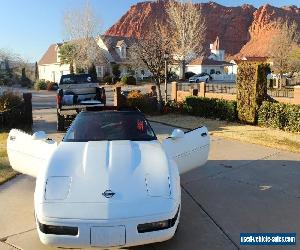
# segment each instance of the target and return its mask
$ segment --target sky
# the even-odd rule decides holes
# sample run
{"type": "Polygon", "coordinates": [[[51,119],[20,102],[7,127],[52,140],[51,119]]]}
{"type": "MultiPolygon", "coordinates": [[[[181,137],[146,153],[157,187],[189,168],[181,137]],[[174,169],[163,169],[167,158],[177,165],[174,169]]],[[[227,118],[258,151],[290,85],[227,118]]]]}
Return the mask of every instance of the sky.
{"type": "MultiPolygon", "coordinates": [[[[63,26],[63,17],[66,12],[73,8],[78,8],[86,3],[86,0],[13,0],[0,0],[1,4],[0,15],[0,49],[4,49],[21,55],[26,60],[33,62],[39,60],[50,44],[62,41],[64,37],[63,26]]],[[[101,32],[105,32],[108,28],[120,19],[133,4],[142,1],[134,0],[88,0],[94,11],[94,12],[99,19],[101,32]]],[[[297,5],[299,0],[250,0],[246,1],[238,0],[214,0],[218,3],[227,6],[236,6],[248,3],[258,7],[267,3],[278,7],[288,5],[297,5]]],[[[195,0],[192,2],[209,2],[207,1],[195,0]]]]}

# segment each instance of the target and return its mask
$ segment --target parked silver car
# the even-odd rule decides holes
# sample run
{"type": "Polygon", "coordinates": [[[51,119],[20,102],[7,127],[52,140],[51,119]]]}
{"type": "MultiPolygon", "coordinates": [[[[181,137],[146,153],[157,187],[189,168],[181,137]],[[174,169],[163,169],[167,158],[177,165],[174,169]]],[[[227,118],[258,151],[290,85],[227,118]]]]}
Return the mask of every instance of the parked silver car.
{"type": "Polygon", "coordinates": [[[205,83],[209,82],[210,78],[209,74],[205,73],[200,73],[202,74],[197,74],[189,78],[189,82],[192,83],[207,82],[205,83]]]}

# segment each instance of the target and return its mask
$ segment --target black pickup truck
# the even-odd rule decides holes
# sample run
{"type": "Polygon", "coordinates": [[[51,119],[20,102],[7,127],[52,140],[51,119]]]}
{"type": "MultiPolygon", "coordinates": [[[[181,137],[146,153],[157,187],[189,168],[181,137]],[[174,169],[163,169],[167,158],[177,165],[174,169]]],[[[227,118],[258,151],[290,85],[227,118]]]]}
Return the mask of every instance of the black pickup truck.
{"type": "Polygon", "coordinates": [[[73,120],[76,115],[82,110],[88,107],[97,107],[106,105],[106,100],[105,89],[102,87],[100,87],[96,80],[91,75],[87,74],[69,74],[65,75],[62,75],[60,82],[58,86],[57,95],[57,131],[65,131],[67,122],[73,120]]]}

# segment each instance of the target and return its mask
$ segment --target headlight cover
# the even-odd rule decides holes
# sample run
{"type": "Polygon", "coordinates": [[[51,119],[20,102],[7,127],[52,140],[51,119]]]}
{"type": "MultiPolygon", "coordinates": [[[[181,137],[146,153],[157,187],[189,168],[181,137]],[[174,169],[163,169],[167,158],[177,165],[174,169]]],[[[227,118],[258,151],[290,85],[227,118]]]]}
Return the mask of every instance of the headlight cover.
{"type": "Polygon", "coordinates": [[[71,183],[71,177],[49,177],[46,182],[45,195],[45,200],[62,200],[66,199],[70,191],[71,183]]]}
{"type": "Polygon", "coordinates": [[[180,205],[175,216],[171,219],[155,222],[147,223],[143,224],[139,224],[137,227],[138,232],[140,233],[144,233],[156,231],[163,230],[170,228],[174,226],[177,220],[180,209],[180,205]]]}

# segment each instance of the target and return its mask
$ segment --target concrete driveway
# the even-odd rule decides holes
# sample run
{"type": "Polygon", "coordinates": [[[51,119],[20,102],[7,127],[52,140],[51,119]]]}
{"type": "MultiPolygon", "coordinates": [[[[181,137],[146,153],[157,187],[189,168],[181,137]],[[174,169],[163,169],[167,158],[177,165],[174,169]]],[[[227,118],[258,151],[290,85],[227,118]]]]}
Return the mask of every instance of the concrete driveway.
{"type": "MultiPolygon", "coordinates": [[[[239,249],[259,249],[251,247],[240,247],[239,242],[239,236],[241,232],[295,232],[300,236],[300,155],[284,151],[213,137],[209,162],[203,167],[182,176],[182,212],[180,225],[176,235],[171,241],[133,248],[137,249],[218,249],[222,250],[239,249]]],[[[44,246],[39,242],[35,227],[33,212],[33,195],[35,183],[35,179],[21,175],[0,187],[0,249],[20,249],[31,250],[56,249],[44,246]]],[[[34,109],[34,130],[45,130],[53,138],[60,140],[63,135],[55,133],[55,109],[34,109]]],[[[174,128],[156,123],[151,124],[161,140],[174,128]]],[[[297,245],[288,249],[300,249],[297,245]]],[[[274,247],[263,247],[262,249],[274,249],[274,247]]],[[[275,249],[287,249],[283,247],[275,247],[275,249]]]]}

